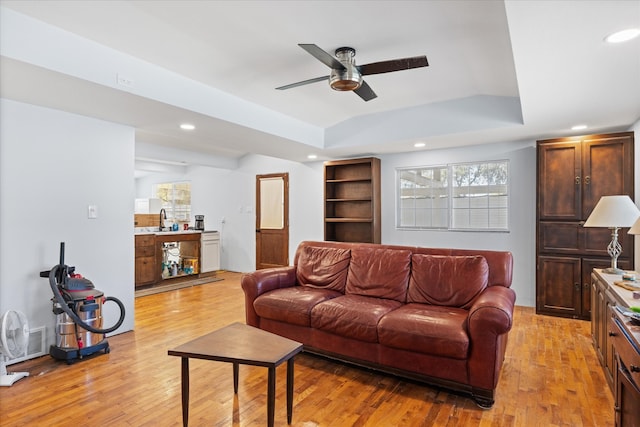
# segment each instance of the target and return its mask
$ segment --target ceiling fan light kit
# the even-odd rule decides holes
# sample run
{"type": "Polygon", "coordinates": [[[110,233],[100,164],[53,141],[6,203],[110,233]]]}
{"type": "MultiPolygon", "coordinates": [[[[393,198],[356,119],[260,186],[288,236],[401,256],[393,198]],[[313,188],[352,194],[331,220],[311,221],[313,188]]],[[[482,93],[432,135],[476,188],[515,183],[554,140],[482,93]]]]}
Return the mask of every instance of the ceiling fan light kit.
{"type": "Polygon", "coordinates": [[[341,47],[335,50],[335,57],[331,55],[314,44],[299,44],[299,46],[331,69],[330,75],[306,80],[278,87],[277,90],[284,90],[324,80],[328,80],[331,88],[337,91],[354,91],[363,101],[368,101],[377,97],[375,93],[362,77],[366,75],[379,74],[429,66],[426,56],[421,56],[377,62],[358,66],[355,61],[356,50],[350,47],[341,47]]]}
{"type": "Polygon", "coordinates": [[[346,47],[343,47],[336,49],[335,54],[337,58],[344,67],[343,69],[332,69],[329,79],[329,83],[331,88],[337,91],[352,91],[358,89],[362,84],[362,76],[359,70],[356,68],[354,59],[355,51],[353,48],[346,47]]]}

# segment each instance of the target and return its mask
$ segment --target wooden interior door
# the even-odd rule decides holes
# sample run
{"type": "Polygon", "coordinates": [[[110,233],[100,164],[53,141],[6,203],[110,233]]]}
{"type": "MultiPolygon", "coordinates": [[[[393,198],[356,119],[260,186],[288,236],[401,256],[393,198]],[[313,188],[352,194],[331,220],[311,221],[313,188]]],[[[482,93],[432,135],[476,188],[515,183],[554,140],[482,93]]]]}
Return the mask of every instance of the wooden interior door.
{"type": "Polygon", "coordinates": [[[262,269],[289,265],[289,254],[288,185],[288,173],[256,175],[256,269],[262,269]]]}

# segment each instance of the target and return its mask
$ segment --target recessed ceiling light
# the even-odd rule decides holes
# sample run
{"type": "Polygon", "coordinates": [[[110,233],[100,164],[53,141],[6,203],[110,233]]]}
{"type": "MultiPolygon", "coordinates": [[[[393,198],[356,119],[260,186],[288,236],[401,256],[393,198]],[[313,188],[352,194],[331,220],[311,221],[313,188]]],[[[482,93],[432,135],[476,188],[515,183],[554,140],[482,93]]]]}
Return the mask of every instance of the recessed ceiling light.
{"type": "Polygon", "coordinates": [[[619,43],[623,42],[628,41],[639,36],[640,34],[640,29],[636,28],[633,28],[624,30],[608,35],[605,39],[606,42],[611,43],[619,43]]]}
{"type": "Polygon", "coordinates": [[[309,159],[316,159],[317,157],[318,156],[314,154],[310,154],[306,157],[309,159]]]}
{"type": "Polygon", "coordinates": [[[423,142],[419,142],[414,144],[414,147],[419,148],[425,147],[426,144],[423,142]]]}
{"type": "Polygon", "coordinates": [[[571,128],[573,130],[583,130],[587,128],[587,126],[585,125],[576,125],[571,128]]]}
{"type": "Polygon", "coordinates": [[[195,128],[196,127],[192,124],[186,123],[180,125],[180,128],[184,130],[194,130],[195,128]]]}

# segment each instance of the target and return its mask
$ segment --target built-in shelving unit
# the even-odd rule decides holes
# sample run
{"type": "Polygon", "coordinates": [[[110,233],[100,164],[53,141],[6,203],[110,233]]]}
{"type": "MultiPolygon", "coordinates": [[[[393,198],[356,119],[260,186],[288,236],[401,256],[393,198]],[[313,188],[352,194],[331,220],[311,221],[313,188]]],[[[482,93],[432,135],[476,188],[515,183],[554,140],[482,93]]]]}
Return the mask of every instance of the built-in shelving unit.
{"type": "Polygon", "coordinates": [[[380,161],[377,157],[334,161],[329,161],[324,163],[324,176],[325,188],[324,192],[325,220],[324,225],[326,241],[336,241],[372,243],[380,243],[381,239],[380,188],[380,161]]]}

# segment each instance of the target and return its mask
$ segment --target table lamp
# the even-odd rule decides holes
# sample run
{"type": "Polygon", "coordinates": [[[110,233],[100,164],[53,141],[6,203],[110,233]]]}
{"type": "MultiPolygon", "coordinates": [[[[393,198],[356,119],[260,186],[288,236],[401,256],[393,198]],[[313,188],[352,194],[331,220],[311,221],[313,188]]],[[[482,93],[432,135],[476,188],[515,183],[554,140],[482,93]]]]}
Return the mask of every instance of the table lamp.
{"type": "Polygon", "coordinates": [[[602,196],[584,224],[583,227],[605,227],[611,229],[611,235],[612,239],[607,247],[607,251],[611,258],[611,267],[604,270],[605,273],[612,274],[623,274],[622,270],[617,268],[617,260],[623,249],[618,241],[618,229],[625,227],[631,227],[640,216],[640,211],[628,195],[613,195],[611,196],[602,196]]]}

